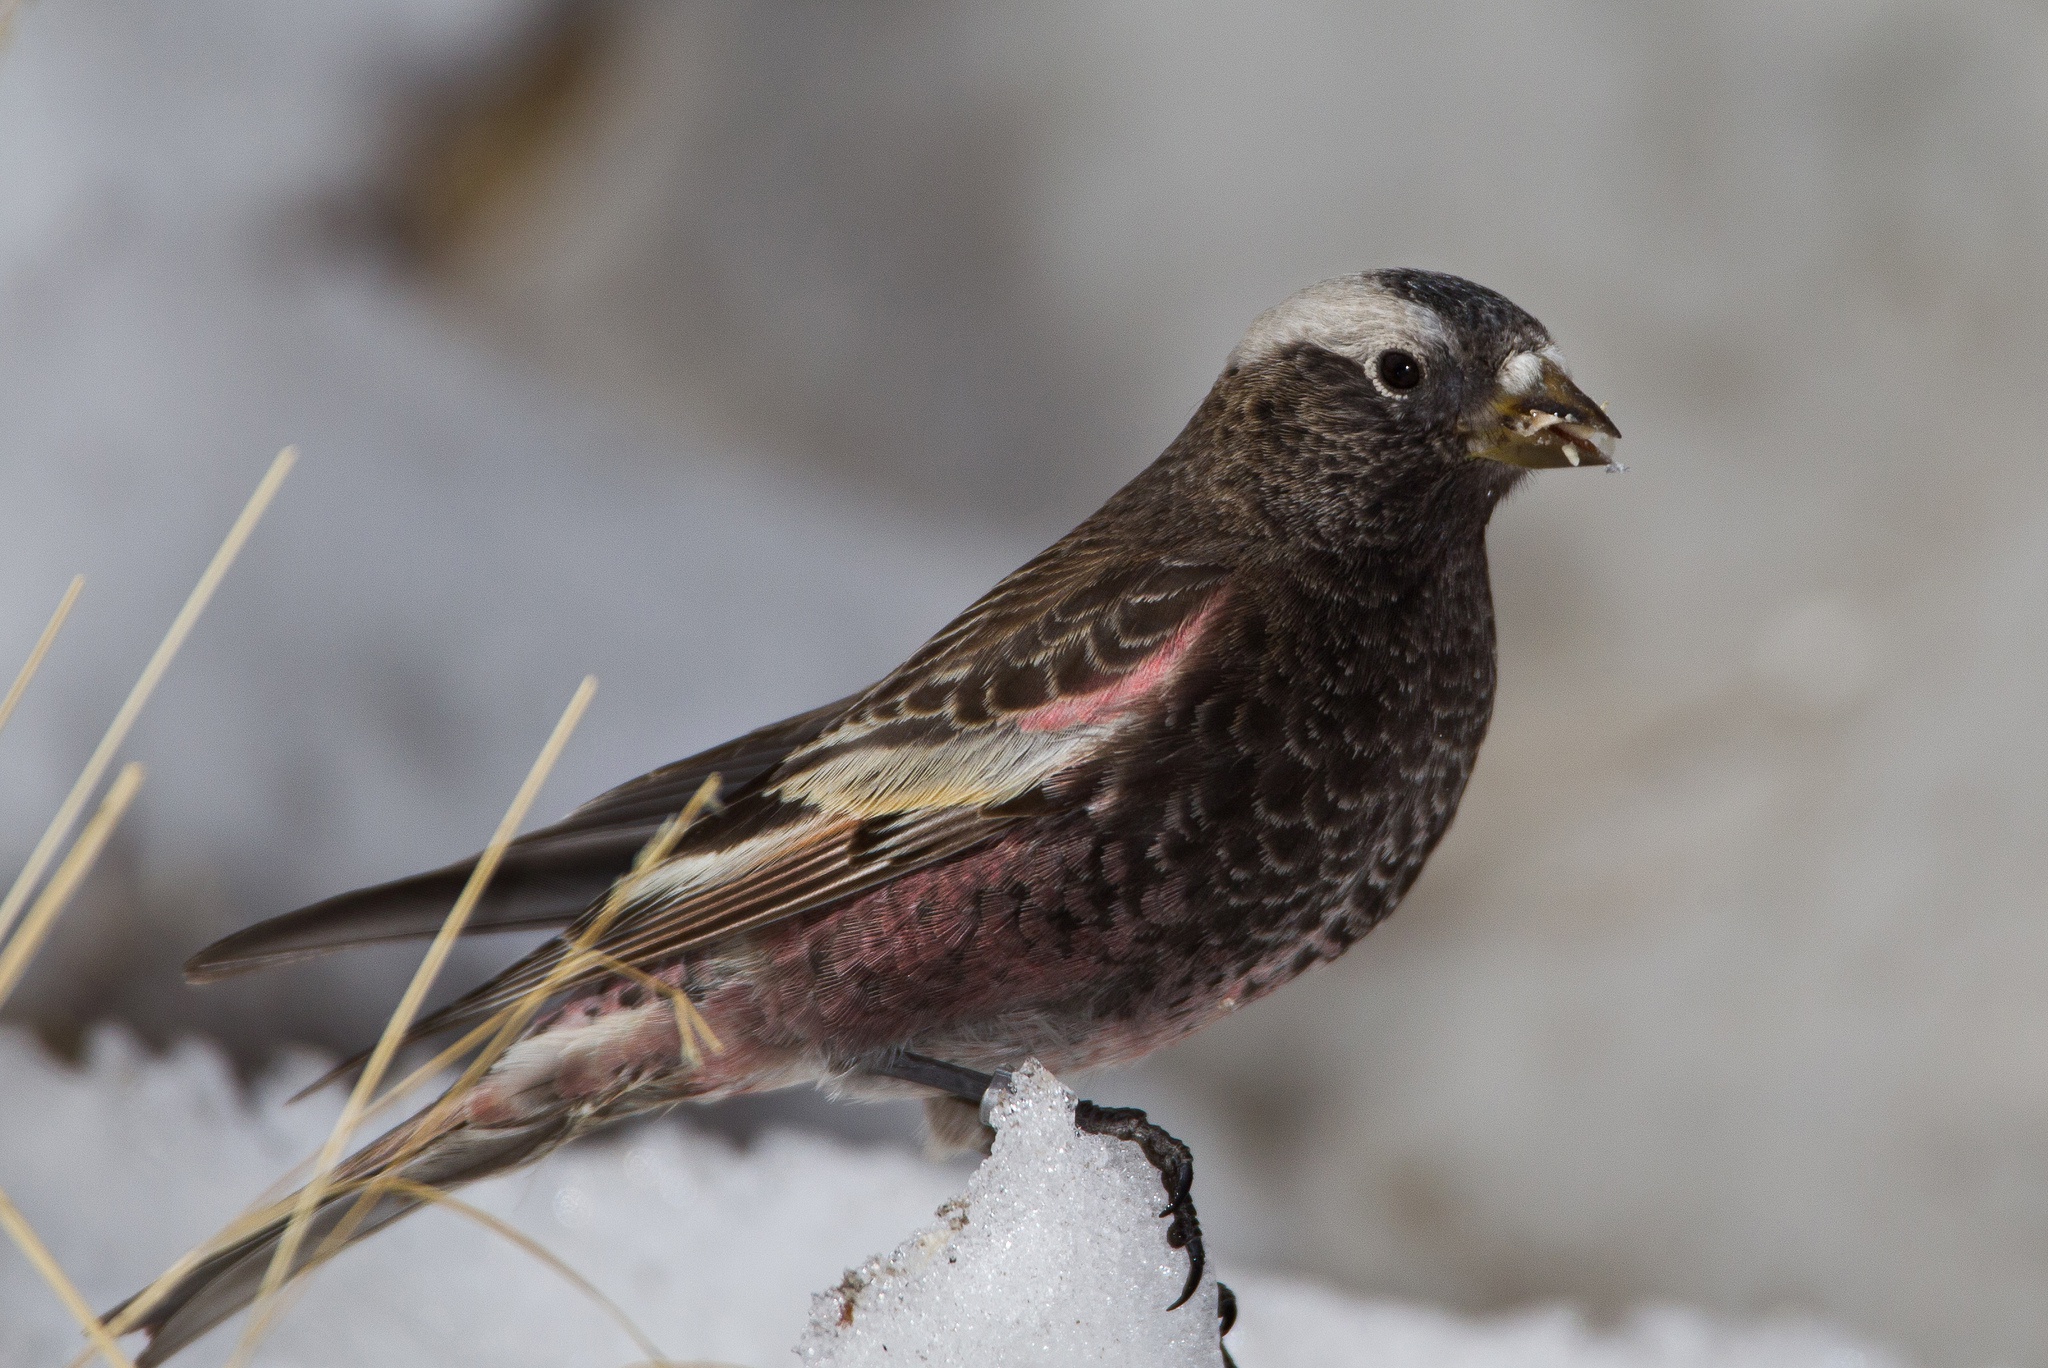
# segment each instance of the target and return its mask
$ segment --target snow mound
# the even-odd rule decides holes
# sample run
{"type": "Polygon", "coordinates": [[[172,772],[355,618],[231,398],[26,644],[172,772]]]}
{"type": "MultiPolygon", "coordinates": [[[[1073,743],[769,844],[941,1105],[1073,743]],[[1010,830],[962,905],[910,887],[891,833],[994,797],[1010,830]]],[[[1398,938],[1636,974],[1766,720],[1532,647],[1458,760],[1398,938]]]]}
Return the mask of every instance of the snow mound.
{"type": "MultiPolygon", "coordinates": [[[[773,1134],[746,1150],[678,1126],[645,1126],[463,1194],[538,1239],[614,1299],[672,1360],[769,1368],[793,1363],[792,1343],[810,1364],[1218,1364],[1213,1278],[1178,1313],[1163,1313],[1185,1277],[1185,1257],[1165,1247],[1157,1177],[1131,1145],[1074,1132],[1071,1093],[1038,1076],[995,1112],[999,1148],[938,1226],[852,1278],[853,1327],[837,1336],[804,1321],[813,1294],[872,1250],[892,1247],[960,1186],[961,1168],[816,1137],[773,1134]]],[[[328,1096],[286,1109],[281,1101],[320,1066],[304,1057],[245,1095],[215,1050],[195,1043],[153,1058],[112,1029],[94,1036],[84,1069],[57,1064],[26,1036],[0,1033],[0,1179],[93,1305],[106,1306],[135,1290],[318,1145],[339,1104],[328,1096]]],[[[322,1269],[266,1342],[258,1363],[296,1368],[620,1368],[643,1357],[615,1324],[523,1252],[446,1212],[424,1211],[322,1269]]],[[[1479,1323],[1415,1307],[1367,1303],[1290,1280],[1224,1272],[1243,1308],[1228,1345],[1244,1368],[1895,1368],[1896,1361],[1815,1325],[1729,1327],[1680,1309],[1649,1312],[1617,1329],[1594,1329],[1562,1309],[1479,1323]]],[[[15,1251],[0,1243],[0,1364],[59,1368],[83,1337],[15,1251]]],[[[212,1368],[232,1352],[234,1334],[222,1330],[185,1352],[176,1368],[212,1368]]],[[[830,1292],[817,1300],[834,1320],[845,1303],[830,1292]]]]}
{"type": "Polygon", "coordinates": [[[1075,1129],[1076,1095],[1034,1061],[1020,1069],[988,1113],[997,1133],[991,1158],[975,1172],[962,1198],[939,1209],[940,1223],[915,1235],[886,1259],[876,1257],[849,1274],[838,1290],[818,1296],[799,1354],[813,1368],[855,1368],[902,1363],[994,1368],[1111,1364],[1145,1368],[1219,1363],[1216,1285],[1211,1273],[1185,1305],[1168,1310],[1183,1288],[1188,1256],[1166,1243],[1159,1176],[1134,1144],[1075,1129]]]}

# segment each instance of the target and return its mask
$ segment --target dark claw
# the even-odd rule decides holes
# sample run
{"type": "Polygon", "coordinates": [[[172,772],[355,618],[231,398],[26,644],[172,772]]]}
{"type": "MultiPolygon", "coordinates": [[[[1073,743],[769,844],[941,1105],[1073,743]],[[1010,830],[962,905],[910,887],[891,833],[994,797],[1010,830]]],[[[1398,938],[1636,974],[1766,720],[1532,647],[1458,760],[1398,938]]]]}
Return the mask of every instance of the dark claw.
{"type": "Polygon", "coordinates": [[[1205,1267],[1205,1254],[1197,1214],[1190,1193],[1192,1181],[1192,1155],[1185,1144],[1148,1119],[1142,1109],[1123,1107],[1109,1108],[1084,1100],[1077,1103],[1074,1122],[1079,1130],[1135,1143],[1160,1175],[1169,1202],[1159,1215],[1172,1218],[1165,1237],[1171,1249],[1186,1249],[1191,1264],[1184,1289],[1168,1309],[1176,1309],[1187,1302],[1199,1287],[1205,1267]]]}
{"type": "Polygon", "coordinates": [[[1236,1321],[1238,1308],[1234,1292],[1226,1285],[1219,1282],[1217,1286],[1219,1320],[1219,1347],[1221,1352],[1222,1368],[1237,1368],[1227,1346],[1220,1343],[1230,1332],[1236,1321]]]}

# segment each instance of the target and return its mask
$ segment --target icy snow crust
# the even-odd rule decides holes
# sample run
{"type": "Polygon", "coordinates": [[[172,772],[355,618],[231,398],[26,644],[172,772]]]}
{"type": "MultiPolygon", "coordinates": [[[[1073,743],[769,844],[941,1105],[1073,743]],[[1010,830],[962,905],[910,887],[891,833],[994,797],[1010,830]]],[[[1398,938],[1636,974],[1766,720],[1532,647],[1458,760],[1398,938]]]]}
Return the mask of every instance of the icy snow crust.
{"type": "MultiPolygon", "coordinates": [[[[527,1172],[464,1193],[531,1233],[616,1299],[674,1360],[770,1367],[788,1364],[799,1334],[809,1364],[1214,1364],[1214,1280],[1178,1313],[1162,1314],[1184,1277],[1184,1257],[1167,1249],[1156,1211],[1158,1180],[1133,1147],[1072,1132],[1071,1096],[1048,1078],[1000,1111],[997,1158],[968,1182],[966,1213],[899,1247],[902,1237],[960,1186],[961,1168],[816,1138],[774,1133],[746,1151],[678,1127],[646,1126],[618,1142],[584,1145],[527,1172]],[[837,1336],[803,1328],[814,1294],[860,1264],[853,1329],[837,1336]],[[863,1256],[896,1247],[887,1264],[863,1256]]],[[[0,1031],[0,1178],[94,1305],[109,1305],[145,1282],[318,1145],[338,1103],[326,1096],[288,1109],[281,1102],[317,1065],[304,1059],[244,1097],[212,1050],[191,1044],[157,1059],[110,1030],[94,1038],[85,1069],[67,1069],[21,1035],[0,1031]]],[[[268,1341],[259,1363],[307,1368],[622,1368],[640,1357],[618,1328],[527,1256],[457,1217],[428,1210],[323,1269],[268,1341]]],[[[1814,1326],[1723,1327],[1689,1311],[1660,1310],[1600,1333],[1561,1309],[1478,1323],[1410,1307],[1365,1303],[1293,1281],[1225,1272],[1243,1307],[1229,1346],[1243,1368],[1886,1368],[1899,1362],[1814,1326]]],[[[0,1365],[59,1368],[82,1340],[51,1294],[14,1251],[0,1246],[0,1365]]],[[[222,1363],[234,1337],[219,1331],[177,1361],[194,1368],[222,1363]]],[[[836,1319],[837,1293],[816,1299],[836,1319]]]]}
{"type": "Polygon", "coordinates": [[[1078,1132],[1073,1125],[1076,1095],[1035,1062],[1024,1067],[989,1114],[997,1133],[991,1159],[975,1172],[961,1201],[940,1211],[941,1222],[852,1273],[840,1290],[818,1296],[800,1354],[812,1368],[854,1368],[909,1363],[966,1368],[1049,1368],[1053,1365],[1129,1365],[1133,1368],[1214,1368],[1220,1361],[1214,1273],[1182,1307],[1169,1311],[1184,1285],[1188,1256],[1167,1246],[1159,1176],[1132,1143],[1078,1132]]]}

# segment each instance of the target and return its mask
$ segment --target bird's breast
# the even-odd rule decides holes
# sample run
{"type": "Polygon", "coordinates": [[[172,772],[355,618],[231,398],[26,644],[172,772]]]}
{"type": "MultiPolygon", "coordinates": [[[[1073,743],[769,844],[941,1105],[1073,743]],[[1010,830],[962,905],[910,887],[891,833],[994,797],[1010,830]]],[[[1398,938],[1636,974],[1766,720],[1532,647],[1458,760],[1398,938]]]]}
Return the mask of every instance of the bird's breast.
{"type": "Polygon", "coordinates": [[[1178,919],[1229,960],[1225,974],[1242,980],[1241,996],[1252,996],[1319,960],[1332,957],[1394,909],[1453,817],[1490,718],[1495,679],[1492,613],[1482,550],[1474,559],[1396,578],[1370,574],[1334,587],[1330,575],[1307,581],[1278,578],[1245,595],[1216,656],[1160,714],[1156,739],[1134,751],[1118,783],[1118,824],[1147,869],[1162,920],[1178,919]]]}

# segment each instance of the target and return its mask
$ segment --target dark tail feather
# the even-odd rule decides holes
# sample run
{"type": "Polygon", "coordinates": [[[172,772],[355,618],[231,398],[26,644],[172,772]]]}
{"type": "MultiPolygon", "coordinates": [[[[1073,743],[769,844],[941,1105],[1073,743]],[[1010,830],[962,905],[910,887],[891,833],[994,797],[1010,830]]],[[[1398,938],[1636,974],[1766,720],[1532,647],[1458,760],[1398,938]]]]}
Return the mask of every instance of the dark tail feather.
{"type": "MultiPolygon", "coordinates": [[[[137,1368],[154,1368],[254,1302],[288,1222],[282,1217],[210,1257],[172,1285],[148,1312],[122,1332],[144,1331],[150,1335],[148,1346],[133,1360],[137,1368]]],[[[458,1124],[427,1143],[397,1170],[407,1182],[440,1189],[452,1188],[532,1162],[568,1139],[572,1123],[566,1115],[551,1115],[514,1127],[487,1129],[458,1124]]],[[[325,1198],[308,1222],[290,1277],[294,1277],[424,1204],[422,1198],[406,1193],[382,1193],[358,1213],[359,1188],[325,1198]],[[336,1248],[329,1242],[346,1220],[354,1227],[336,1248]]],[[[421,1120],[415,1117],[370,1145],[338,1170],[336,1185],[353,1185],[390,1171],[391,1162],[408,1144],[421,1120]]],[[[132,1298],[103,1318],[111,1323],[132,1302],[132,1298]]]]}
{"type": "MultiPolygon", "coordinates": [[[[431,937],[438,931],[475,866],[473,858],[434,871],[337,896],[232,933],[195,954],[184,966],[187,980],[209,982],[261,968],[294,962],[339,948],[431,937]]],[[[561,929],[606,891],[656,830],[651,824],[524,851],[510,850],[468,923],[468,932],[561,929]]]]}
{"type": "MultiPolygon", "coordinates": [[[[514,841],[467,927],[474,932],[562,928],[604,894],[664,822],[684,809],[705,779],[717,773],[725,799],[741,793],[795,748],[817,737],[853,700],[849,697],[757,730],[725,744],[634,779],[583,805],[563,820],[514,841]]],[[[186,977],[195,982],[211,981],[345,947],[432,937],[438,930],[475,865],[475,856],[440,869],[332,898],[236,932],[199,952],[186,965],[186,977]]]]}

